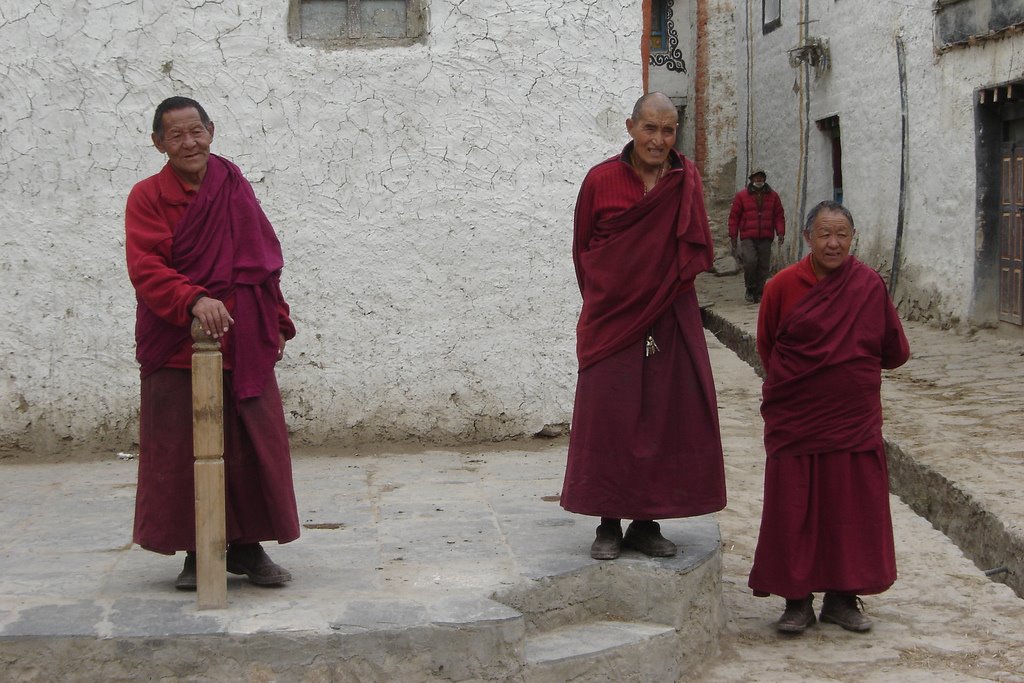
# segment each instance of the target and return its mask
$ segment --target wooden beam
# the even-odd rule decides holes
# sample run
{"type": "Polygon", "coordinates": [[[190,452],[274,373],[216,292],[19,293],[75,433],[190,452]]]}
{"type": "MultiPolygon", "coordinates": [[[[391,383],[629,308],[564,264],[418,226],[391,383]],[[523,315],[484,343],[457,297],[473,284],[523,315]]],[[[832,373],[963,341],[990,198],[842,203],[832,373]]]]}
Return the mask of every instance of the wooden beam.
{"type": "Polygon", "coordinates": [[[218,342],[205,334],[195,319],[192,325],[193,349],[192,364],[193,440],[194,457],[197,581],[197,605],[199,609],[218,609],[227,607],[225,487],[223,454],[224,444],[223,419],[223,380],[222,359],[218,342]]]}

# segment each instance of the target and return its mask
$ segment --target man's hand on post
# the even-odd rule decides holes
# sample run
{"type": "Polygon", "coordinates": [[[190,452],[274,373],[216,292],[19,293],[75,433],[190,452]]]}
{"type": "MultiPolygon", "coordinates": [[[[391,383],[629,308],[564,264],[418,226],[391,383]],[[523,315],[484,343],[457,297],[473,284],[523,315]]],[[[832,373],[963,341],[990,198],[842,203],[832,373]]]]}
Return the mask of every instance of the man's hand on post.
{"type": "Polygon", "coordinates": [[[234,322],[223,303],[219,300],[204,296],[197,300],[192,307],[192,314],[200,323],[204,332],[213,338],[218,339],[226,333],[234,322]]]}
{"type": "Polygon", "coordinates": [[[279,333],[279,347],[277,357],[278,362],[283,359],[285,349],[286,341],[284,334],[279,333]]]}
{"type": "Polygon", "coordinates": [[[784,237],[783,235],[779,235],[778,238],[778,243],[781,247],[784,243],[784,237]]]}

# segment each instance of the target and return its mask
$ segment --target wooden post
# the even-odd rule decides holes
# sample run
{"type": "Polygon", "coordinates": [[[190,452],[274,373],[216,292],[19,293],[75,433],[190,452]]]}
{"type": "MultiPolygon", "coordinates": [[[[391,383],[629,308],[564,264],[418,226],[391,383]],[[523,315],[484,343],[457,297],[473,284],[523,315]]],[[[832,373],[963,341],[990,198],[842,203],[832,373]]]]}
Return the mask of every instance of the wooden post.
{"type": "Polygon", "coordinates": [[[197,571],[197,605],[199,609],[227,608],[225,486],[223,454],[224,446],[223,415],[223,384],[222,359],[218,342],[204,333],[198,321],[194,319],[191,330],[193,340],[192,371],[193,432],[197,571]]]}

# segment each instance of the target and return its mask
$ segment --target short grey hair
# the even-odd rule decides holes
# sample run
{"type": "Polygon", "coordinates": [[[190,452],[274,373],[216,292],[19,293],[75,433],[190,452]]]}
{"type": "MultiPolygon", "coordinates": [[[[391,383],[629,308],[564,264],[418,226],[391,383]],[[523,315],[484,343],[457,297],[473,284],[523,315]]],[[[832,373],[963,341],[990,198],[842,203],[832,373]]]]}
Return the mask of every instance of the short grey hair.
{"type": "Polygon", "coordinates": [[[851,229],[855,229],[854,219],[850,211],[840,203],[832,200],[825,200],[817,204],[808,212],[803,229],[804,235],[809,235],[819,214],[825,211],[829,212],[838,213],[844,216],[849,223],[851,229]]]}

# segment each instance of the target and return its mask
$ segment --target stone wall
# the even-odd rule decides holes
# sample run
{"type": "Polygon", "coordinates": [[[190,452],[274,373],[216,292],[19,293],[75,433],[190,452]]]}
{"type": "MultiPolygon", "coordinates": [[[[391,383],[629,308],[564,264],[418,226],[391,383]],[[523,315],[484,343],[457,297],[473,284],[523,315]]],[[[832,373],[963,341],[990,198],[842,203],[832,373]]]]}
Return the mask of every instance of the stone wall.
{"type": "Polygon", "coordinates": [[[236,161],[250,179],[283,244],[286,263],[282,284],[299,331],[278,371],[294,442],[312,444],[419,438],[443,441],[497,439],[540,431],[545,424],[568,422],[575,379],[574,328],[579,302],[570,256],[572,210],[579,184],[588,167],[618,150],[626,139],[623,122],[641,87],[641,0],[599,0],[588,2],[432,0],[426,4],[427,35],[421,43],[403,47],[329,50],[298,46],[289,40],[287,0],[170,3],[12,0],[0,8],[0,93],[0,310],[9,327],[0,374],[0,447],[44,452],[131,449],[137,434],[138,375],[133,356],[134,295],[123,262],[123,206],[130,185],[161,168],[161,157],[148,140],[154,105],[171,94],[192,96],[204,104],[217,126],[213,150],[236,161]]]}

